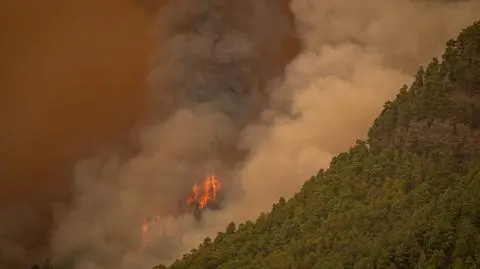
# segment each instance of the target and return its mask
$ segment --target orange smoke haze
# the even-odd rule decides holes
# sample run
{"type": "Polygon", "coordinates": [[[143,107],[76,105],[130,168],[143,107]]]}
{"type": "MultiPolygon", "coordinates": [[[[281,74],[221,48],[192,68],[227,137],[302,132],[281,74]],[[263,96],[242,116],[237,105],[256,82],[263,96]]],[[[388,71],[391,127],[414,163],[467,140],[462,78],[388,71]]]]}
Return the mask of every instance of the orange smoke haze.
{"type": "MultiPolygon", "coordinates": [[[[46,242],[51,219],[50,207],[52,202],[66,200],[71,196],[72,167],[77,160],[89,155],[96,155],[101,148],[123,144],[128,140],[128,131],[145,117],[147,104],[145,78],[149,68],[149,60],[153,43],[150,35],[151,19],[130,0],[90,0],[70,2],[58,0],[39,1],[33,0],[2,0],[0,4],[0,29],[2,36],[0,47],[0,128],[0,212],[8,206],[22,203],[32,207],[39,215],[36,221],[22,231],[6,233],[32,247],[46,242]]],[[[16,216],[12,216],[12,227],[24,227],[25,222],[14,224],[16,216]]]]}
{"type": "Polygon", "coordinates": [[[113,1],[103,0],[89,0],[72,3],[58,0],[40,1],[28,0],[24,1],[6,0],[0,4],[1,29],[3,38],[0,44],[0,54],[2,59],[0,86],[0,127],[2,131],[0,139],[2,167],[0,197],[1,204],[27,200],[45,201],[46,196],[64,197],[68,184],[61,173],[69,170],[72,162],[103,144],[115,144],[125,139],[127,132],[144,113],[146,99],[144,82],[148,67],[148,58],[151,53],[152,41],[149,34],[150,22],[130,0],[113,1]]]}

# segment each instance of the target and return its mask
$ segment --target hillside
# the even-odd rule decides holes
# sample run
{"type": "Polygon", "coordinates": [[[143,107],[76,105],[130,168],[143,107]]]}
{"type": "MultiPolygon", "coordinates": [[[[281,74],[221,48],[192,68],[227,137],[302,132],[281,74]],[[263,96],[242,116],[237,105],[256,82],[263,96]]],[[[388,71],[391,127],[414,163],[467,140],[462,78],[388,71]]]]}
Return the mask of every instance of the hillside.
{"type": "Polygon", "coordinates": [[[214,239],[206,238],[202,244],[169,267],[160,265],[155,268],[187,269],[284,268],[300,269],[324,268],[480,268],[480,21],[461,31],[456,40],[449,40],[441,60],[435,58],[424,68],[420,68],[412,85],[402,87],[395,100],[386,103],[383,110],[371,128],[366,141],[359,141],[347,152],[338,155],[331,162],[330,168],[311,177],[294,197],[287,201],[282,197],[269,213],[262,213],[256,221],[230,225],[214,239]]]}

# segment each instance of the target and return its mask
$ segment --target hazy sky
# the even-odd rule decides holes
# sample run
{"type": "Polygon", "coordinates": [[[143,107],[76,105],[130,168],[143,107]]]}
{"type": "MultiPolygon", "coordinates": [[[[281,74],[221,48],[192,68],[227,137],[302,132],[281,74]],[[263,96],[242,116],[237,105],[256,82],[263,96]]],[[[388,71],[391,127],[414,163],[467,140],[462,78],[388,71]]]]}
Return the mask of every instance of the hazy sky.
{"type": "Polygon", "coordinates": [[[145,81],[148,65],[148,58],[151,53],[151,39],[148,32],[150,24],[142,12],[135,8],[130,1],[104,1],[90,0],[72,3],[52,0],[46,1],[27,0],[23,1],[6,0],[0,3],[2,40],[0,50],[2,60],[0,85],[0,127],[2,131],[0,138],[2,167],[1,172],[1,202],[22,199],[57,188],[62,168],[80,155],[90,152],[98,145],[104,143],[114,143],[124,137],[126,131],[143,112],[145,105],[145,81]]]}
{"type": "MultiPolygon", "coordinates": [[[[50,0],[46,1],[26,0],[2,0],[0,4],[0,29],[2,36],[0,43],[0,161],[0,211],[9,205],[19,202],[28,202],[44,208],[53,201],[69,196],[72,176],[72,164],[82,156],[93,154],[102,146],[121,143],[134,122],[143,117],[147,105],[145,81],[152,49],[151,20],[129,0],[98,0],[72,1],[50,0]]],[[[35,233],[44,238],[48,236],[44,233],[35,233]]]]}

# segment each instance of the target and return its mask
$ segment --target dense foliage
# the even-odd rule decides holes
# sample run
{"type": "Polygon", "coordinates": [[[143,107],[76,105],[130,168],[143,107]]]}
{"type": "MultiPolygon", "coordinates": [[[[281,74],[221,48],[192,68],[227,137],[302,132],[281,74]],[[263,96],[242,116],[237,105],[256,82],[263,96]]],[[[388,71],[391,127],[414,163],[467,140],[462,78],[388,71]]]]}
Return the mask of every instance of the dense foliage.
{"type": "Polygon", "coordinates": [[[420,68],[412,85],[401,89],[395,100],[386,103],[384,109],[371,128],[367,141],[360,141],[346,153],[339,154],[331,162],[330,168],[310,178],[296,195],[288,201],[282,198],[273,207],[270,213],[262,213],[255,222],[248,221],[237,226],[232,223],[214,239],[206,238],[202,244],[169,267],[160,265],[155,268],[187,269],[284,268],[300,269],[329,268],[456,268],[480,268],[480,39],[480,21],[461,32],[456,40],[450,40],[441,61],[435,58],[426,68],[420,68]]]}

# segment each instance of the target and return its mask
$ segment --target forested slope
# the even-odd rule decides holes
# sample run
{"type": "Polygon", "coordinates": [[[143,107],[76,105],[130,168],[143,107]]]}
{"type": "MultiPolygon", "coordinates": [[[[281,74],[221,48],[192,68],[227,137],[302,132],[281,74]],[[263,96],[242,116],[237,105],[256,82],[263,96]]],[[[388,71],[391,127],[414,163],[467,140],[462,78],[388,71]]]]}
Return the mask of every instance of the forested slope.
{"type": "MultiPolygon", "coordinates": [[[[286,202],[282,197],[269,213],[261,214],[255,222],[242,223],[237,227],[232,223],[213,240],[208,238],[198,248],[187,254],[168,268],[181,269],[290,268],[294,269],[331,268],[480,268],[480,21],[460,32],[456,40],[449,40],[442,59],[434,59],[424,68],[420,68],[411,87],[403,86],[395,100],[386,103],[381,115],[374,122],[366,141],[360,141],[347,152],[338,155],[331,162],[330,168],[311,177],[294,197],[286,202]]],[[[157,268],[167,268],[161,264],[157,268]]]]}

